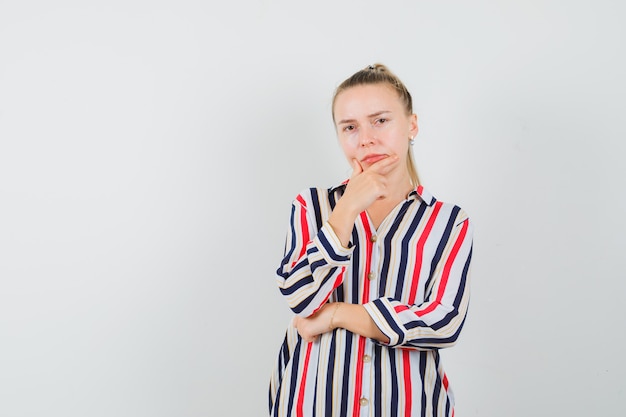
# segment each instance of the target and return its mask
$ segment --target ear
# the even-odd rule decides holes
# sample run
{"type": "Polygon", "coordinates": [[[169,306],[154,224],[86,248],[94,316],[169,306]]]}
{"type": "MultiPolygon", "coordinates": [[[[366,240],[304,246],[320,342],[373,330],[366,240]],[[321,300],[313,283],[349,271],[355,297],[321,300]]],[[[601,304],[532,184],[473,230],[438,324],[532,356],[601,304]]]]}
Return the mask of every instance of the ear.
{"type": "Polygon", "coordinates": [[[418,133],[418,118],[416,114],[412,114],[410,115],[409,124],[409,134],[411,137],[415,137],[418,133]]]}

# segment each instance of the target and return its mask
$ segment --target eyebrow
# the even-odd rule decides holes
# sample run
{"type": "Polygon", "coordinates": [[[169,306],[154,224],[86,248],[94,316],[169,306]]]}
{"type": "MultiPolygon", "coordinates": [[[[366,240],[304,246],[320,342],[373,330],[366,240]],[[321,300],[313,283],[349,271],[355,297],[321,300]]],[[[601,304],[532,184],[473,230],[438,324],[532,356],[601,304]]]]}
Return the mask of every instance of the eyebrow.
{"type": "MultiPolygon", "coordinates": [[[[384,110],[380,111],[367,115],[367,118],[371,118],[379,116],[386,113],[391,113],[391,111],[387,110],[384,110]]],[[[339,125],[341,124],[352,123],[356,121],[355,119],[343,119],[336,123],[339,125]]]]}

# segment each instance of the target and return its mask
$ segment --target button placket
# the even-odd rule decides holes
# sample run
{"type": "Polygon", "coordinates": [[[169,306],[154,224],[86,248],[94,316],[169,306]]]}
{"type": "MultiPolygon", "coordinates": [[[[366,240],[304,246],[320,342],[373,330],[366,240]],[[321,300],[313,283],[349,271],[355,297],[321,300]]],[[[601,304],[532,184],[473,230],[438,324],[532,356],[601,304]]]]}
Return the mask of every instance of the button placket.
{"type": "MultiPolygon", "coordinates": [[[[372,354],[375,345],[371,339],[366,339],[364,350],[360,359],[362,366],[362,379],[361,394],[359,398],[360,412],[360,416],[367,416],[371,414],[369,409],[372,386],[373,371],[372,354]]],[[[368,289],[366,299],[370,301],[378,298],[378,285],[374,284],[378,275],[380,260],[380,244],[378,235],[374,233],[370,236],[371,248],[369,263],[369,270],[364,278],[369,282],[364,284],[368,289]]]]}
{"type": "Polygon", "coordinates": [[[367,339],[365,345],[364,353],[361,358],[363,365],[363,374],[361,395],[359,399],[359,403],[361,407],[361,416],[369,415],[369,411],[363,408],[370,405],[370,400],[372,393],[372,386],[371,386],[373,375],[372,353],[374,348],[374,343],[371,339],[367,339]]]}

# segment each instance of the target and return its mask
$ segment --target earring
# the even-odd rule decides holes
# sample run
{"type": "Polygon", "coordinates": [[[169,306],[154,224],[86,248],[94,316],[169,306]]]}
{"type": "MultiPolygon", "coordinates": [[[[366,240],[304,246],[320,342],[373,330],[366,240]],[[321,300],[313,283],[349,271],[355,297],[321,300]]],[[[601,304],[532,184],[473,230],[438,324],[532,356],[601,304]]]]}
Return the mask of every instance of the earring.
{"type": "Polygon", "coordinates": [[[414,141],[413,136],[410,136],[409,138],[410,146],[413,146],[415,143],[415,139],[414,141]]]}

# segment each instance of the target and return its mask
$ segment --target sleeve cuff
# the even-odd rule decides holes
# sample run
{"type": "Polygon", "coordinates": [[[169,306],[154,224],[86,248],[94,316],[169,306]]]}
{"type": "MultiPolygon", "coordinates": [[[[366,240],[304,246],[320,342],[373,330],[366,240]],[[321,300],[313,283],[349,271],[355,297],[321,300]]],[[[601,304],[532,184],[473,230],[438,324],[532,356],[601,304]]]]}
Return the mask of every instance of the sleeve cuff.
{"type": "Polygon", "coordinates": [[[363,305],[374,322],[384,335],[389,338],[389,342],[386,346],[393,347],[403,344],[405,337],[405,333],[402,326],[399,325],[397,321],[397,315],[391,301],[387,298],[379,298],[363,305]]]}
{"type": "Polygon", "coordinates": [[[315,238],[317,246],[318,247],[329,264],[340,265],[345,265],[349,264],[351,256],[354,250],[354,247],[347,248],[343,247],[339,239],[331,226],[327,221],[318,232],[317,236],[315,238]]]}

